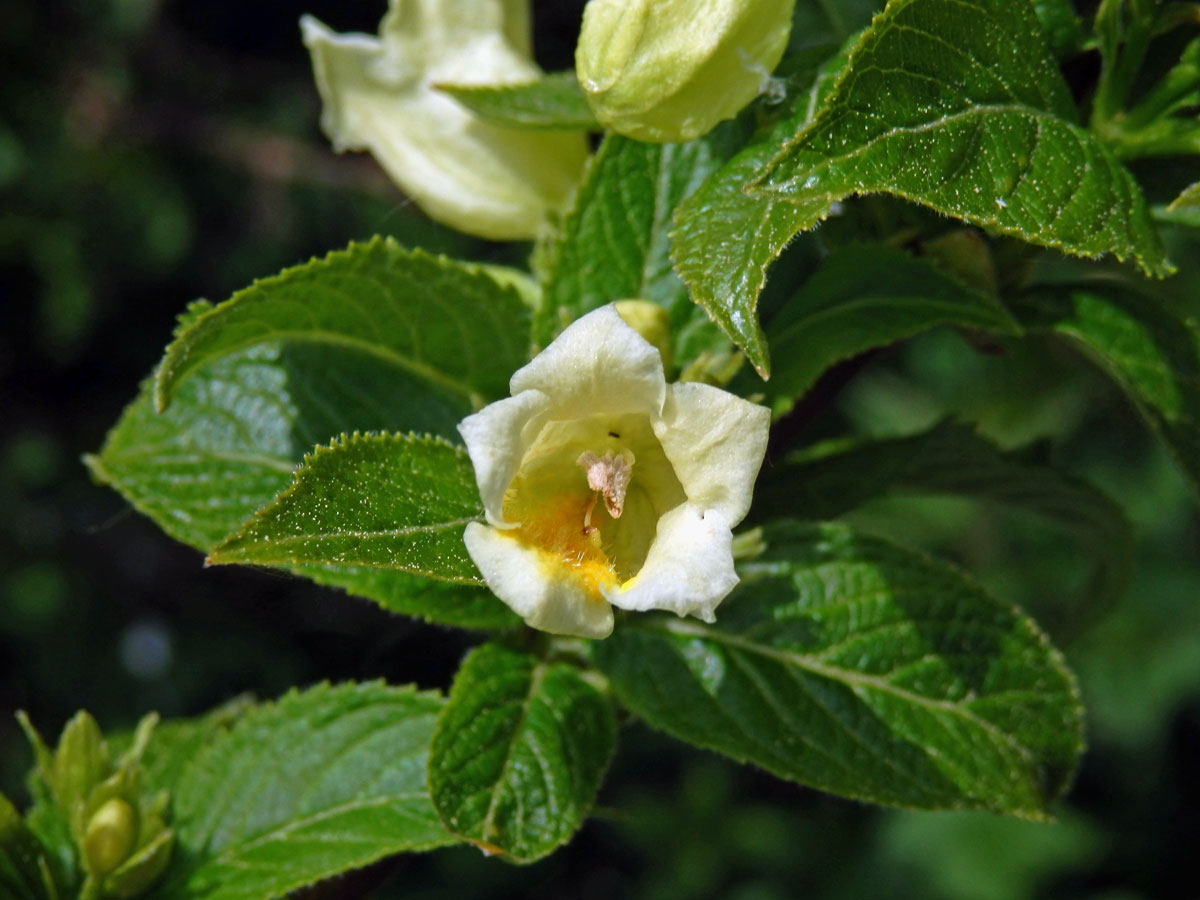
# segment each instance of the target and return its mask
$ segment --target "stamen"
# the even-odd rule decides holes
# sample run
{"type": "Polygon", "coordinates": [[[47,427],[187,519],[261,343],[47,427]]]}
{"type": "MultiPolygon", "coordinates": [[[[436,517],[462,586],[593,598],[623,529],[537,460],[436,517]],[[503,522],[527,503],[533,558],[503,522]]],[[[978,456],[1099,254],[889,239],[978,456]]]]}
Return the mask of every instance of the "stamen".
{"type": "Polygon", "coordinates": [[[591,525],[591,517],[600,494],[596,491],[593,495],[585,513],[583,533],[588,534],[597,528],[591,525]]]}

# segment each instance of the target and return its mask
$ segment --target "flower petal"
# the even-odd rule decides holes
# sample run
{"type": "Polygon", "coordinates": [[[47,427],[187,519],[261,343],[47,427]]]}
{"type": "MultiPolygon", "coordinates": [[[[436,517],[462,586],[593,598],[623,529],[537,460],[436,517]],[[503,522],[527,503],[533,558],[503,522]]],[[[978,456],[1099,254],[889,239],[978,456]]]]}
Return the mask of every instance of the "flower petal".
{"type": "Polygon", "coordinates": [[[509,387],[514,395],[535,388],[550,397],[555,406],[573,414],[645,412],[654,418],[661,414],[666,395],[666,383],[660,353],[623,320],[611,304],[584,315],[570,325],[536,357],[512,376],[509,387]]]}
{"type": "Polygon", "coordinates": [[[536,425],[528,427],[531,421],[541,422],[543,413],[550,405],[549,399],[538,390],[530,390],[491,404],[464,419],[458,426],[474,468],[477,483],[488,520],[492,525],[502,528],[515,527],[504,520],[502,510],[504,495],[524,457],[530,441],[536,436],[536,425]]]}
{"type": "MultiPolygon", "coordinates": [[[[388,10],[380,26],[381,37],[386,41],[419,41],[432,64],[439,59],[464,57],[458,48],[468,41],[495,37],[506,41],[523,57],[526,67],[532,58],[532,35],[530,0],[390,0],[388,10]]],[[[499,80],[487,70],[491,58],[483,58],[476,70],[479,83],[499,83],[503,80],[513,81],[512,72],[500,73],[504,78],[499,80]]]]}
{"type": "Polygon", "coordinates": [[[715,621],[714,610],[739,581],[733,565],[731,528],[722,513],[710,509],[706,511],[689,502],[681,505],[662,516],[658,522],[657,533],[646,560],[637,576],[621,588],[605,591],[606,598],[614,605],[626,610],[645,611],[655,609],[670,611],[682,616],[693,615],[707,622],[715,621]]]}
{"type": "Polygon", "coordinates": [[[463,538],[469,554],[480,570],[490,589],[532,627],[550,633],[598,639],[607,637],[612,631],[614,618],[611,607],[603,599],[590,595],[586,587],[561,567],[547,565],[540,552],[493,528],[474,522],[468,524],[463,538]]]}
{"type": "Polygon", "coordinates": [[[718,510],[731,527],[741,521],[749,510],[754,483],[765,455],[770,417],[768,409],[709,385],[686,382],[671,385],[662,418],[654,424],[655,432],[691,504],[705,510],[718,510]]]}
{"type": "Polygon", "coordinates": [[[514,83],[538,78],[538,67],[511,46],[499,29],[509,27],[511,17],[494,2],[485,4],[487,17],[472,16],[464,4],[454,5],[455,14],[399,16],[396,2],[383,23],[383,40],[362,34],[339,35],[308,15],[301,20],[304,42],[310,51],[318,88],[324,104],[321,124],[337,150],[370,150],[392,179],[431,216],[462,231],[493,239],[522,239],[536,236],[548,215],[563,205],[577,183],[588,151],[582,133],[544,133],[485,123],[433,84],[437,83],[514,83]],[[491,23],[491,31],[480,28],[480,22],[491,23]]]}

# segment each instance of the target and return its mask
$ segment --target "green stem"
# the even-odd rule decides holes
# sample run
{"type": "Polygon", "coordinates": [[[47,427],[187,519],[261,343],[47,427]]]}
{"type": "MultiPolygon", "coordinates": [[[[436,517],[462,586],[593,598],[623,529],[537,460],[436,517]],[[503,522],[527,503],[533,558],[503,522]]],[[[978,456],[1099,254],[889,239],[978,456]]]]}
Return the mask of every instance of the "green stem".
{"type": "Polygon", "coordinates": [[[1182,105],[1188,105],[1193,98],[1187,97],[1200,87],[1200,40],[1191,42],[1181,55],[1180,61],[1149,91],[1141,101],[1124,116],[1123,126],[1134,129],[1142,129],[1158,119],[1169,115],[1182,105]]]}
{"type": "Polygon", "coordinates": [[[1097,30],[1106,32],[1107,39],[1101,39],[1102,69],[1093,106],[1092,123],[1096,130],[1109,121],[1125,106],[1137,74],[1141,67],[1153,35],[1157,9],[1157,0],[1129,0],[1128,16],[1123,29],[1119,20],[1122,4],[1116,0],[1103,3],[1096,17],[1097,30]]]}
{"type": "Polygon", "coordinates": [[[1126,128],[1120,120],[1108,123],[1097,132],[1119,159],[1126,160],[1137,158],[1200,154],[1200,123],[1181,119],[1161,119],[1143,128],[1137,129],[1126,128]]]}

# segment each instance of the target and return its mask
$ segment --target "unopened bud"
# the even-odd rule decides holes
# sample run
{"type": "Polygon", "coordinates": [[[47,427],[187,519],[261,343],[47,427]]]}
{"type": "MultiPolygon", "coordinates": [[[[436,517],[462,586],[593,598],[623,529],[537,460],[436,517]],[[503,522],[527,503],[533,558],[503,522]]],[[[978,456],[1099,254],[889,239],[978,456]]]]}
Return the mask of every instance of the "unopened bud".
{"type": "Polygon", "coordinates": [[[118,869],[104,881],[104,896],[115,898],[134,898],[147,891],[162,874],[170,861],[175,839],[174,831],[169,828],[158,832],[156,837],[140,849],[118,869]]]}
{"type": "Polygon", "coordinates": [[[114,797],[102,804],[89,820],[83,842],[84,859],[88,871],[95,876],[102,876],[114,870],[124,862],[135,847],[138,829],[137,814],[133,807],[122,798],[114,797]]]}
{"type": "Polygon", "coordinates": [[[786,48],[795,0],[592,0],[587,4],[576,52],[576,73],[597,119],[609,129],[640,141],[673,142],[695,139],[738,112],[760,93],[786,48]]]}

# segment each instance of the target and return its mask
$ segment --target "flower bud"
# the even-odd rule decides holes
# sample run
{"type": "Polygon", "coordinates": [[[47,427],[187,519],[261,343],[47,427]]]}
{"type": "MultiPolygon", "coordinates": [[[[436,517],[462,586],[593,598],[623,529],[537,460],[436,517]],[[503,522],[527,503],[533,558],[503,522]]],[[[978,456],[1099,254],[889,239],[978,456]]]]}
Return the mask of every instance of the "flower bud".
{"type": "Polygon", "coordinates": [[[788,40],[794,0],[591,0],[586,7],[576,54],[576,72],[597,120],[613,131],[642,141],[669,142],[691,140],[704,134],[721,121],[733,117],[760,92],[783,53],[788,40]]]}
{"type": "Polygon", "coordinates": [[[95,876],[102,876],[114,870],[124,862],[135,847],[138,830],[137,814],[131,804],[119,797],[113,797],[101,805],[88,822],[82,845],[84,860],[88,872],[95,876]]]}
{"type": "Polygon", "coordinates": [[[52,787],[56,800],[63,809],[69,810],[86,799],[96,784],[103,779],[109,764],[108,752],[98,725],[92,716],[84,711],[79,711],[64,727],[56,750],[52,787]]]}
{"type": "MultiPolygon", "coordinates": [[[[142,719],[115,765],[100,729],[91,715],[81,711],[65,726],[57,747],[51,752],[23,712],[17,716],[34,747],[38,774],[67,824],[78,850],[74,857],[84,868],[80,896],[89,900],[101,898],[131,898],[144,892],[163,872],[170,859],[175,834],[166,824],[170,797],[165,789],[150,797],[143,792],[141,758],[152,737],[159,716],[152,713],[142,719]]],[[[4,831],[4,807],[0,803],[0,831],[4,831]]],[[[44,878],[50,878],[49,869],[42,867],[44,878]]]]}
{"type": "Polygon", "coordinates": [[[175,836],[172,829],[168,828],[157,832],[155,837],[139,849],[104,881],[104,896],[122,899],[137,897],[146,891],[162,874],[170,860],[174,844],[175,836]]]}

